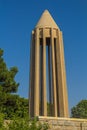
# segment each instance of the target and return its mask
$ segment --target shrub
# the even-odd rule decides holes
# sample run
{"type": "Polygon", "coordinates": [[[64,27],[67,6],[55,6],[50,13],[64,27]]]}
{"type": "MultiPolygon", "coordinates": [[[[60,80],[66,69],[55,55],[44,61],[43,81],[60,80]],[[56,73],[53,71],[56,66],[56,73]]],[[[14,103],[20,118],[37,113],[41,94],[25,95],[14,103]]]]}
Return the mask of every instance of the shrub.
{"type": "Polygon", "coordinates": [[[3,114],[0,114],[0,130],[47,130],[49,128],[48,124],[45,123],[41,124],[36,118],[32,120],[30,119],[31,120],[24,118],[26,119],[21,118],[17,118],[13,120],[8,120],[4,122],[4,118],[3,114]]]}
{"type": "Polygon", "coordinates": [[[41,124],[41,123],[37,121],[37,119],[32,120],[24,119],[17,119],[13,121],[9,124],[9,130],[47,130],[48,129],[48,125],[46,124],[41,124]]]}
{"type": "Polygon", "coordinates": [[[4,121],[4,114],[0,113],[0,130],[5,130],[4,121]]]}

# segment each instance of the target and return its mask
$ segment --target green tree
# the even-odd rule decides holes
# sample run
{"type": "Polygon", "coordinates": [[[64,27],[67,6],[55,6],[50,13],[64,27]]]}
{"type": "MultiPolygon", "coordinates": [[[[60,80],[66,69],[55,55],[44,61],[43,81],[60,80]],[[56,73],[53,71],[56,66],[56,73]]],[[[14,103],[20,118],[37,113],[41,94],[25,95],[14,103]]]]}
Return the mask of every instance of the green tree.
{"type": "Polygon", "coordinates": [[[77,118],[87,118],[87,100],[81,100],[78,104],[71,109],[71,113],[72,117],[77,118]]]}
{"type": "Polygon", "coordinates": [[[22,98],[17,95],[13,94],[16,93],[18,89],[19,83],[16,83],[15,78],[15,77],[18,72],[18,68],[16,67],[12,67],[9,69],[8,69],[6,64],[3,58],[4,51],[1,48],[0,50],[0,112],[5,114],[5,118],[7,119],[11,119],[17,117],[21,117],[21,118],[26,116],[27,115],[28,117],[28,99],[26,99],[22,98]]]}
{"type": "Polygon", "coordinates": [[[17,95],[15,95],[7,94],[3,104],[2,114],[3,112],[5,115],[5,119],[12,119],[20,117],[21,118],[28,117],[28,99],[26,99],[22,98],[17,95]]]}
{"type": "Polygon", "coordinates": [[[3,51],[4,50],[0,49],[0,88],[2,91],[3,92],[9,93],[13,93],[17,92],[19,84],[20,83],[16,83],[15,78],[16,75],[18,71],[17,67],[11,67],[9,70],[7,67],[5,61],[4,63],[3,55],[3,51]]]}

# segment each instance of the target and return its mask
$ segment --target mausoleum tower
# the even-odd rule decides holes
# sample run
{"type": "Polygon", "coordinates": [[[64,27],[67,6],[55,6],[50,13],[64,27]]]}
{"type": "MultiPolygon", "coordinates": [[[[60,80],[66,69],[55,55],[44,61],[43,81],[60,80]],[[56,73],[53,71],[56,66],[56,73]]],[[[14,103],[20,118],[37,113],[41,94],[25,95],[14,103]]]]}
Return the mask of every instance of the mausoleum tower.
{"type": "Polygon", "coordinates": [[[64,53],[63,42],[62,33],[50,14],[47,10],[45,10],[42,15],[34,30],[32,31],[31,46],[30,68],[30,82],[29,101],[29,113],[31,117],[38,116],[44,116],[63,117],[67,117],[69,116],[68,111],[68,99],[67,94],[66,77],[65,64],[64,57],[64,53]],[[47,102],[49,102],[49,112],[47,112],[47,102]]]}

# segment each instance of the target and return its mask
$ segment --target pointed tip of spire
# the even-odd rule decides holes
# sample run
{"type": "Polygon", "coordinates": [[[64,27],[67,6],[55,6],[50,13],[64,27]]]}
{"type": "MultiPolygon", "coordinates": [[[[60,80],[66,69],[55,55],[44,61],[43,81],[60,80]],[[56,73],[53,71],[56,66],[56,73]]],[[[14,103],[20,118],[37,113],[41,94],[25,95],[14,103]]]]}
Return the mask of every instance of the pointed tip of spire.
{"type": "Polygon", "coordinates": [[[47,11],[48,12],[47,8],[46,10],[45,8],[44,12],[47,11]]]}
{"type": "Polygon", "coordinates": [[[49,12],[46,8],[46,10],[44,10],[44,13],[48,13],[49,12]]]}
{"type": "Polygon", "coordinates": [[[49,27],[54,28],[58,28],[58,27],[51,15],[47,9],[43,12],[43,13],[35,28],[40,28],[49,27]]]}

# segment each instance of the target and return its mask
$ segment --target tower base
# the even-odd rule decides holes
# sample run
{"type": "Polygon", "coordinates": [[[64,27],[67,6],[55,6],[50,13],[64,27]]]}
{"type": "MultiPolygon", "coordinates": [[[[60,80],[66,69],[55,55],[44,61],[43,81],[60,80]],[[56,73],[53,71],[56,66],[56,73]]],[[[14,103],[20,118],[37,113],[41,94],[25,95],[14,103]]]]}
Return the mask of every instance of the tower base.
{"type": "Polygon", "coordinates": [[[49,126],[49,130],[87,130],[87,119],[83,119],[71,118],[67,118],[53,117],[47,117],[39,116],[38,119],[41,123],[47,123],[49,126]]]}

